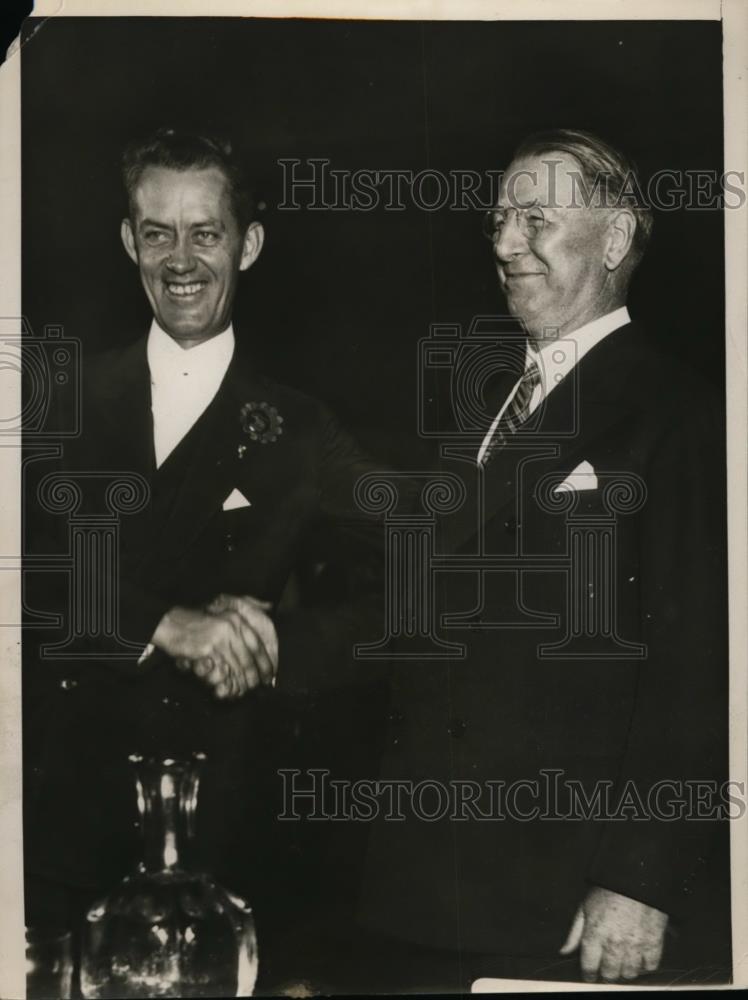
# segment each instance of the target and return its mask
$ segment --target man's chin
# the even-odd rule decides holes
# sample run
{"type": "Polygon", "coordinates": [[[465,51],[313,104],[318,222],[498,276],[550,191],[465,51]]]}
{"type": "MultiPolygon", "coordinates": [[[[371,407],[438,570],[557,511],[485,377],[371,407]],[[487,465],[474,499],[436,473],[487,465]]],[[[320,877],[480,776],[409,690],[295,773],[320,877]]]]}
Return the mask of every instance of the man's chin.
{"type": "Polygon", "coordinates": [[[505,296],[509,312],[526,326],[536,321],[538,317],[537,310],[533,308],[531,303],[526,296],[505,291],[505,296]]]}
{"type": "Polygon", "coordinates": [[[168,317],[155,316],[158,324],[171,338],[178,342],[191,344],[201,342],[214,336],[216,331],[213,325],[198,322],[180,321],[175,321],[168,317]]]}
{"type": "Polygon", "coordinates": [[[154,311],[155,318],[160,327],[175,340],[193,340],[206,339],[213,335],[217,327],[213,317],[207,317],[196,310],[188,307],[175,307],[169,304],[167,308],[161,308],[154,311]]]}

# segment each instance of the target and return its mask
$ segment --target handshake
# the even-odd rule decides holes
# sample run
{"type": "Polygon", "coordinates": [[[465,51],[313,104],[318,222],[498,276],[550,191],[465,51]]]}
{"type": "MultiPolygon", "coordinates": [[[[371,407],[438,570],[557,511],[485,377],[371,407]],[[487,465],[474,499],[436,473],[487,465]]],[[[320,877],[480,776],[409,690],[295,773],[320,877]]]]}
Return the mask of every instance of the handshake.
{"type": "Polygon", "coordinates": [[[204,609],[174,607],[163,616],[153,635],[152,644],[172,657],[181,670],[189,670],[211,687],[218,698],[239,698],[260,684],[274,685],[278,666],[278,640],[274,624],[268,615],[271,605],[252,597],[220,594],[204,609]]]}

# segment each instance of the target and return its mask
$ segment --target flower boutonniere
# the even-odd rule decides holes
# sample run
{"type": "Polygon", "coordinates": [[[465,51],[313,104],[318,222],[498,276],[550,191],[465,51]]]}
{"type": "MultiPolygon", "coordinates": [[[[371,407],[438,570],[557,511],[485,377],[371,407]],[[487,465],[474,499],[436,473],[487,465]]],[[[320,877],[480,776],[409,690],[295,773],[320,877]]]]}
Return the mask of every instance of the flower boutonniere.
{"type": "MultiPolygon", "coordinates": [[[[266,402],[253,402],[244,403],[240,411],[240,421],[243,432],[248,436],[251,441],[263,444],[276,441],[283,431],[283,418],[278,412],[277,408],[266,402]]],[[[238,448],[239,457],[242,458],[246,451],[246,444],[240,444],[238,448]]]]}

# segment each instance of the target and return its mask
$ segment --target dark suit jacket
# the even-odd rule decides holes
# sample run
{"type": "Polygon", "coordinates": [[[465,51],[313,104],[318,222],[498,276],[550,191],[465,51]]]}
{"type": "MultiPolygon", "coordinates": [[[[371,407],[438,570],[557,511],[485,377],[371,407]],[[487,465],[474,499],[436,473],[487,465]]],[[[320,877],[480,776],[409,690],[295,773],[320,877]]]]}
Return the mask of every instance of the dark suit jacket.
{"type": "MultiPolygon", "coordinates": [[[[592,349],[485,472],[484,553],[523,556],[525,568],[486,574],[484,594],[479,593],[477,573],[444,571],[435,578],[439,613],[464,613],[471,621],[443,632],[444,639],[466,643],[467,658],[395,663],[384,778],[478,783],[484,791],[479,810],[488,813],[487,782],[539,781],[539,796],[526,788],[517,795],[518,810],[565,813],[564,781],[577,780],[589,796],[601,780],[621,791],[631,779],[645,800],[655,782],[724,778],[727,770],[727,674],[724,417],[708,386],[656,353],[643,330],[632,324],[615,331],[592,349]],[[599,489],[579,493],[576,516],[604,515],[603,492],[609,476],[633,473],[645,486],[638,509],[616,516],[617,544],[612,559],[618,637],[647,647],[642,659],[633,644],[613,657],[584,658],[579,643],[561,659],[541,657],[539,646],[560,641],[573,616],[564,572],[547,561],[568,556],[567,513],[549,507],[546,475],[558,482],[587,460],[598,475],[599,489]],[[545,796],[542,771],[561,771],[558,809],[545,796]],[[541,615],[556,616],[560,628],[544,627],[541,615]]],[[[360,914],[362,922],[403,940],[434,947],[502,954],[553,954],[563,944],[575,910],[591,882],[677,915],[693,913],[692,903],[727,875],[711,847],[718,824],[701,821],[516,819],[476,819],[380,822],[373,831],[360,914]]],[[[442,523],[441,551],[458,557],[479,552],[474,448],[463,462],[444,461],[442,469],[462,475],[469,488],[466,504],[442,523]]]]}
{"type": "MultiPolygon", "coordinates": [[[[134,782],[125,758],[134,751],[171,755],[201,749],[208,755],[198,817],[206,852],[213,867],[227,861],[227,837],[246,858],[251,845],[272,818],[272,768],[294,700],[360,678],[351,665],[351,645],[379,627],[381,528],[356,509],[352,489],[359,476],[374,467],[321,403],[257,375],[236,355],[213,402],[158,470],[155,465],[145,338],[93,362],[83,376],[82,437],[65,445],[62,468],[83,488],[82,514],[102,514],[102,482],[119,472],[138,473],[149,484],[149,498],[139,511],[120,516],[119,562],[108,571],[119,589],[119,638],[110,646],[100,638],[77,659],[56,660],[37,656],[38,646],[61,636],[45,631],[26,634],[24,713],[26,768],[25,846],[27,870],[36,875],[74,885],[106,886],[125,871],[136,856],[134,782]],[[295,601],[275,613],[281,659],[276,690],[260,689],[235,703],[218,702],[198,678],[180,673],[168,657],[158,651],[140,666],[136,662],[163,614],[174,605],[199,607],[219,593],[250,594],[278,605],[293,570],[296,594],[313,584],[313,601],[295,601]],[[253,440],[242,428],[240,412],[247,402],[271,404],[284,421],[276,441],[253,440]],[[237,488],[252,505],[224,512],[221,504],[237,488]],[[110,660],[105,653],[125,649],[125,656],[110,660]]],[[[67,516],[56,517],[59,538],[37,537],[36,550],[68,549],[67,516]]],[[[66,611],[66,586],[46,592],[47,610],[66,611]]],[[[41,591],[60,575],[45,573],[41,591]]]]}

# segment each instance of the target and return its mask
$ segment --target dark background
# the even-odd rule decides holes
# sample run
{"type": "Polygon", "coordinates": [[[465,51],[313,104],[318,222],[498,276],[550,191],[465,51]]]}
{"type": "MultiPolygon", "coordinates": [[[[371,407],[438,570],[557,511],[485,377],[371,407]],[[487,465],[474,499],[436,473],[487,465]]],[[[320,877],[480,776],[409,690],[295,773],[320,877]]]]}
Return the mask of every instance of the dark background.
{"type": "MultiPolygon", "coordinates": [[[[597,131],[637,159],[644,177],[661,168],[722,170],[721,24],[715,22],[417,23],[195,19],[60,19],[27,21],[23,60],[23,268],[25,313],[35,331],[55,322],[93,351],[132,339],[148,329],[149,311],[135,269],[122,251],[118,228],[124,211],[118,160],[124,142],[144,129],[166,123],[230,130],[251,151],[268,235],[261,259],[240,282],[235,326],[253,342],[270,374],[329,401],[375,453],[397,462],[407,461],[416,443],[417,342],[434,322],[461,322],[503,309],[488,245],[480,233],[480,212],[447,210],[280,212],[280,157],[328,157],[333,168],[502,169],[519,139],[536,128],[563,126],[597,131]]],[[[657,212],[653,242],[634,282],[629,309],[668,350],[683,357],[720,388],[723,380],[723,237],[721,213],[714,211],[657,212]]]]}
{"type": "MultiPolygon", "coordinates": [[[[122,250],[118,231],[125,208],[118,167],[122,148],[133,135],[162,124],[230,131],[251,152],[267,239],[260,261],[240,281],[235,320],[238,335],[249,338],[271,375],[328,401],[376,455],[403,466],[424,456],[417,437],[417,345],[432,323],[469,323],[473,316],[504,312],[488,243],[483,239],[478,211],[280,211],[280,158],[327,158],[336,169],[501,170],[519,139],[535,129],[564,126],[596,131],[636,159],[645,178],[659,169],[722,171],[721,24],[714,22],[415,23],[201,19],[29,19],[22,51],[23,201],[23,297],[25,314],[36,334],[56,323],[94,352],[144,334],[151,317],[135,268],[122,250]]],[[[724,379],[724,281],[722,216],[718,211],[679,211],[656,214],[653,241],[634,281],[629,308],[665,349],[699,370],[720,390],[724,379]]],[[[338,777],[375,774],[381,691],[317,706],[306,729],[313,732],[308,761],[330,767],[338,777]]],[[[334,864],[288,868],[295,907],[303,885],[312,903],[340,882],[339,895],[355,897],[365,824],[355,832],[327,826],[303,834],[320,842],[291,849],[314,860],[327,851],[334,864]]]]}

